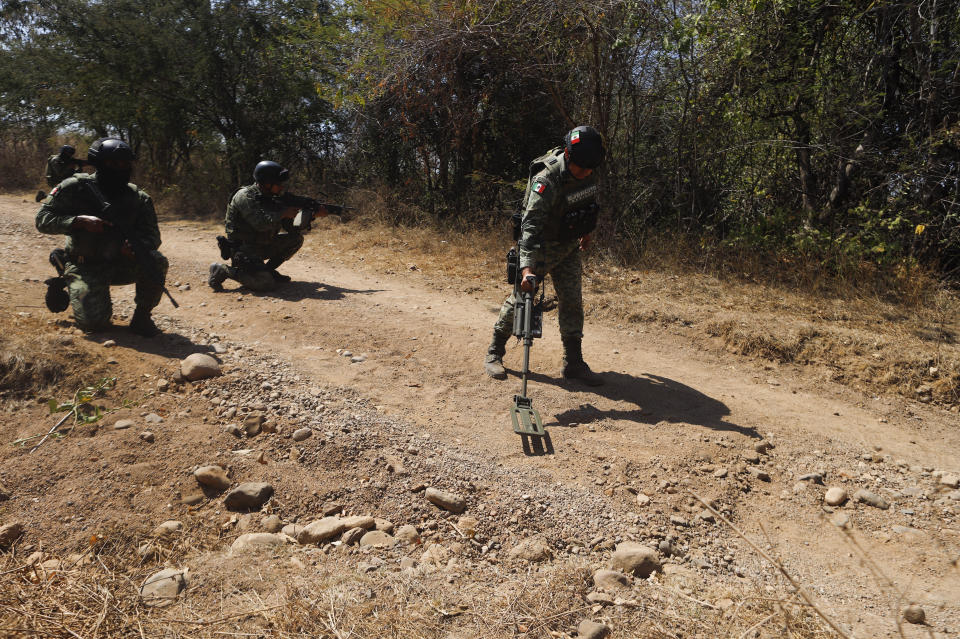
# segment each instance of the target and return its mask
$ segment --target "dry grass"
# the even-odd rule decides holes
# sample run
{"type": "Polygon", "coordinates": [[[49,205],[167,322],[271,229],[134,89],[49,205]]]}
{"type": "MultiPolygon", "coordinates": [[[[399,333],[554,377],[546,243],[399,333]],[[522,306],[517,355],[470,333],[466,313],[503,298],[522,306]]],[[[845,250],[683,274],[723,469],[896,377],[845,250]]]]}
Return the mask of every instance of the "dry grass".
{"type": "Polygon", "coordinates": [[[579,559],[541,567],[510,570],[461,566],[439,571],[397,571],[388,567],[366,575],[344,558],[296,547],[267,556],[233,558],[218,552],[206,551],[209,531],[197,531],[202,539],[183,538],[166,556],[166,565],[191,568],[189,587],[176,603],[166,608],[147,608],[139,598],[139,585],[160,566],[144,566],[135,556],[136,541],[115,531],[108,542],[97,540],[83,553],[50,570],[29,563],[19,550],[0,557],[0,636],[107,637],[161,636],[207,638],[237,635],[289,638],[336,639],[378,637],[432,639],[526,637],[537,639],[573,637],[578,623],[587,617],[605,623],[624,636],[663,638],[777,637],[787,629],[798,639],[831,636],[809,609],[786,595],[777,596],[747,587],[739,591],[698,592],[680,578],[660,576],[623,594],[622,604],[606,607],[590,604],[584,597],[591,589],[589,564],[579,559]],[[733,604],[724,611],[704,599],[729,597],[733,604]],[[290,555],[306,566],[294,567],[290,555]]]}

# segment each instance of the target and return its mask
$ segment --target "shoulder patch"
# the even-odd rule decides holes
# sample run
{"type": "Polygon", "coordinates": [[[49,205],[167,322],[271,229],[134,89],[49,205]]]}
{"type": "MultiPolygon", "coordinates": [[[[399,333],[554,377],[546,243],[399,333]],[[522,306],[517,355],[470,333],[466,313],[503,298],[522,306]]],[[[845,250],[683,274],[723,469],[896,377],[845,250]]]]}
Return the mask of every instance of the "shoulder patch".
{"type": "Polygon", "coordinates": [[[546,189],[546,183],[542,181],[538,180],[534,184],[533,190],[538,194],[542,194],[546,189]]]}
{"type": "Polygon", "coordinates": [[[60,190],[60,186],[58,185],[57,185],[50,191],[49,196],[53,196],[57,194],[60,190]]]}

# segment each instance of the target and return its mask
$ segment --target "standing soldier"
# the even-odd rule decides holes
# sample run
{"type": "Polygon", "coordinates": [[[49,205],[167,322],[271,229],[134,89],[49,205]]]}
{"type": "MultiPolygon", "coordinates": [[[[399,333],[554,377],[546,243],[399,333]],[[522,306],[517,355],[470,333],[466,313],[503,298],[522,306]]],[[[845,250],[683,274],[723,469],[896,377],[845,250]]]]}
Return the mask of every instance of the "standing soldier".
{"type": "Polygon", "coordinates": [[[290,223],[299,211],[299,207],[285,204],[281,197],[285,190],[284,184],[289,178],[289,171],[274,161],[260,161],[253,171],[255,183],[242,188],[235,193],[227,208],[225,220],[226,241],[219,237],[223,259],[232,258],[231,265],[216,263],[210,265],[208,283],[213,290],[220,291],[225,279],[234,279],[253,291],[269,291],[292,280],[275,269],[295,255],[303,244],[304,236],[290,223]]]}
{"type": "Polygon", "coordinates": [[[154,206],[149,195],[129,182],[134,156],[130,145],[117,138],[104,138],[92,143],[87,160],[96,168],[95,175],[78,174],[66,179],[53,189],[38,212],[35,220],[37,229],[43,233],[68,235],[66,246],[51,253],[51,262],[62,262],[64,279],[76,322],[87,333],[109,327],[112,311],[109,286],[136,283],[135,310],[130,326],[136,334],[154,336],[160,332],[151,318],[151,311],[161,300],[168,263],[158,249],[161,238],[154,206]],[[135,249],[146,254],[134,254],[135,249]]]}
{"type": "MultiPolygon", "coordinates": [[[[551,276],[558,299],[559,329],[564,350],[563,373],[564,378],[578,379],[591,386],[601,385],[604,381],[590,369],[583,359],[581,347],[584,317],[582,302],[580,251],[586,250],[590,243],[590,234],[596,225],[598,212],[597,198],[598,188],[594,171],[603,161],[605,154],[604,142],[600,133],[590,126],[578,126],[566,134],[563,145],[536,159],[532,165],[524,200],[519,232],[519,264],[522,290],[532,292],[533,286],[524,278],[531,273],[541,280],[547,273],[551,276]]],[[[506,343],[512,333],[514,309],[518,301],[512,293],[502,306],[485,360],[485,373],[496,379],[506,379],[502,360],[506,343]]]]}

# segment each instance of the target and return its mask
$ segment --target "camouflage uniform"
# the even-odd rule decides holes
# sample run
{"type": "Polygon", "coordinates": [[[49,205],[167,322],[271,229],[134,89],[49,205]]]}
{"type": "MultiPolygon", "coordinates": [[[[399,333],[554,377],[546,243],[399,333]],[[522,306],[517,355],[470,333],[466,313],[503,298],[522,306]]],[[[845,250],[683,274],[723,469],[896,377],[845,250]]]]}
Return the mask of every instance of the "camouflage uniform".
{"type": "Polygon", "coordinates": [[[120,234],[107,228],[101,234],[72,228],[75,216],[92,215],[108,221],[120,228],[129,236],[137,238],[148,248],[158,270],[165,278],[168,267],[168,260],[157,250],[162,243],[155,210],[150,196],[133,184],[114,197],[107,199],[97,185],[95,176],[77,174],[66,179],[48,195],[36,216],[36,227],[41,232],[49,234],[64,234],[68,236],[65,248],[67,258],[64,275],[75,319],[79,327],[86,331],[99,330],[109,325],[112,313],[112,305],[109,289],[111,285],[136,283],[135,300],[138,309],[152,309],[160,303],[163,286],[147,278],[134,260],[121,255],[123,241],[120,234]]]}
{"type": "Polygon", "coordinates": [[[274,197],[264,193],[256,183],[242,188],[233,196],[227,208],[225,226],[227,237],[235,247],[231,267],[219,265],[226,269],[230,278],[238,281],[249,289],[257,291],[267,291],[275,289],[279,283],[271,272],[294,255],[302,247],[304,240],[302,233],[292,230],[282,234],[283,222],[281,215],[286,207],[274,197]]]}
{"type": "MultiPolygon", "coordinates": [[[[519,243],[520,269],[531,268],[541,279],[546,273],[550,275],[557,295],[560,336],[567,339],[582,338],[584,317],[581,287],[581,263],[578,237],[570,235],[565,222],[568,213],[596,203],[598,188],[595,173],[579,181],[569,174],[562,148],[558,148],[535,160],[534,166],[544,166],[529,179],[524,200],[519,243]]],[[[512,333],[514,309],[518,301],[512,293],[503,304],[493,332],[505,341],[512,333]]]]}
{"type": "Polygon", "coordinates": [[[65,158],[58,154],[50,156],[47,162],[46,173],[45,179],[50,188],[56,186],[79,170],[79,163],[74,158],[65,158]]]}

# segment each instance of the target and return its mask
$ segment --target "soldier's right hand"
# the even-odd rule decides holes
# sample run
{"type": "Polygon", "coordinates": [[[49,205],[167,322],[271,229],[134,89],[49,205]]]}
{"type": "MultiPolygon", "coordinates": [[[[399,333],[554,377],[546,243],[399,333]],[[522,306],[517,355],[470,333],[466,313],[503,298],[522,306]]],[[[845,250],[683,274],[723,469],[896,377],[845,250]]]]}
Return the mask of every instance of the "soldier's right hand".
{"type": "Polygon", "coordinates": [[[531,268],[527,267],[522,270],[522,278],[520,287],[523,292],[533,293],[536,289],[536,277],[531,268]]]}
{"type": "Polygon", "coordinates": [[[98,217],[89,215],[80,215],[75,217],[72,226],[74,228],[87,231],[97,233],[103,232],[107,227],[111,226],[111,223],[98,217]]]}

